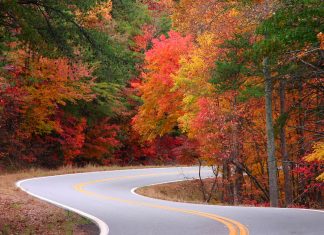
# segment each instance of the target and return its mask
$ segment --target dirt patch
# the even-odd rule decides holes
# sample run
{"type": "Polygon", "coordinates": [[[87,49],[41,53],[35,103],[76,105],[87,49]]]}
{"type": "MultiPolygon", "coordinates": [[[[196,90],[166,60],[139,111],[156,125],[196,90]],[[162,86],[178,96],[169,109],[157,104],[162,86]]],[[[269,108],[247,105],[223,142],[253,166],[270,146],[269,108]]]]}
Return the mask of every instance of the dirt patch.
{"type": "MultiPolygon", "coordinates": [[[[126,169],[126,168],[118,167],[102,167],[88,166],[84,168],[65,167],[57,170],[50,170],[34,169],[26,170],[18,173],[2,174],[0,172],[0,235],[23,234],[28,234],[65,235],[69,234],[86,235],[90,235],[99,234],[99,230],[96,225],[89,220],[82,217],[76,214],[37,199],[27,194],[16,187],[15,184],[19,180],[28,178],[53,175],[73,173],[95,171],[126,169]]],[[[144,168],[142,167],[128,167],[127,169],[134,168],[144,168]]]]}

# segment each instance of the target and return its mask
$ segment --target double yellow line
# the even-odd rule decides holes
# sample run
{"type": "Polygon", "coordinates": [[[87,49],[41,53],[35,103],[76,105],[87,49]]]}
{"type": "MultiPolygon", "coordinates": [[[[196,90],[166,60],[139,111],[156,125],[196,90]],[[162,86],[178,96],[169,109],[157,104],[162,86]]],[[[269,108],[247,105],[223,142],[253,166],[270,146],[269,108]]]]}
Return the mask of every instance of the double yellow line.
{"type": "MultiPolygon", "coordinates": [[[[178,174],[178,171],[173,173],[164,173],[146,174],[130,176],[124,176],[114,177],[84,182],[74,185],[74,189],[79,192],[83,194],[101,199],[106,200],[116,201],[133,205],[138,205],[147,207],[160,209],[170,211],[172,211],[199,216],[213,220],[221,223],[225,225],[229,231],[229,235],[248,235],[249,233],[247,228],[242,224],[234,220],[225,217],[219,216],[215,214],[202,212],[201,211],[191,210],[173,207],[158,205],[159,204],[148,203],[132,200],[128,200],[104,195],[93,192],[85,189],[86,186],[109,181],[123,179],[128,179],[142,177],[147,177],[165,175],[171,175],[178,174]]],[[[188,171],[187,173],[198,172],[196,171],[188,171]]]]}

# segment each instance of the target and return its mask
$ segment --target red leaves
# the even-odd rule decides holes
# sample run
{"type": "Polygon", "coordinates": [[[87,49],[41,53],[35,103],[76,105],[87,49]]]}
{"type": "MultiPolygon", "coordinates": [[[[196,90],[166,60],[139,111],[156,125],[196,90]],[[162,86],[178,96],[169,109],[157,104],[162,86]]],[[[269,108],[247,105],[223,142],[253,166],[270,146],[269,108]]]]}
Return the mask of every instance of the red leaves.
{"type": "Polygon", "coordinates": [[[315,179],[323,170],[322,162],[318,161],[307,162],[305,161],[301,161],[296,165],[298,166],[294,169],[294,173],[300,174],[302,182],[303,181],[308,181],[307,188],[312,187],[322,187],[324,190],[324,184],[317,181],[315,179]]]}
{"type": "Polygon", "coordinates": [[[61,144],[61,148],[64,156],[64,160],[65,164],[71,165],[72,164],[74,159],[82,153],[82,148],[84,144],[85,138],[84,130],[86,126],[86,121],[83,117],[81,120],[77,120],[76,118],[72,117],[67,117],[61,124],[62,129],[63,130],[59,131],[60,138],[58,138],[58,142],[61,144]]]}
{"type": "Polygon", "coordinates": [[[58,138],[52,138],[52,140],[60,144],[60,148],[62,152],[65,164],[71,164],[75,163],[78,157],[82,157],[83,161],[85,160],[89,162],[99,162],[103,163],[107,157],[112,157],[115,149],[116,149],[120,146],[120,142],[117,135],[118,135],[119,127],[116,125],[110,124],[108,118],[100,120],[97,124],[92,124],[91,126],[87,126],[85,117],[79,120],[71,116],[67,117],[62,117],[60,123],[62,127],[61,131],[58,132],[59,136],[58,138]]]}
{"type": "Polygon", "coordinates": [[[149,45],[149,44],[152,40],[154,36],[154,34],[156,30],[153,26],[149,25],[146,25],[142,27],[142,34],[134,37],[134,41],[136,44],[135,50],[138,51],[146,51],[149,45]]]}
{"type": "Polygon", "coordinates": [[[195,149],[194,151],[194,146],[193,142],[189,141],[187,137],[183,136],[173,137],[175,136],[166,135],[162,137],[158,137],[150,142],[146,142],[145,146],[143,146],[142,151],[143,155],[147,156],[147,162],[153,164],[171,164],[178,163],[187,164],[191,164],[195,161],[195,157],[197,156],[195,149]]]}
{"type": "Polygon", "coordinates": [[[189,36],[183,37],[178,33],[170,30],[168,39],[165,35],[160,36],[160,38],[152,40],[153,45],[152,49],[147,52],[145,58],[147,65],[146,67],[148,70],[155,71],[155,73],[148,73],[146,77],[147,79],[156,80],[157,83],[161,82],[167,85],[173,85],[173,80],[171,75],[177,71],[179,67],[179,60],[181,56],[185,56],[187,52],[191,49],[192,45],[192,38],[189,36]]]}
{"type": "Polygon", "coordinates": [[[90,128],[87,129],[86,134],[85,143],[82,152],[83,156],[88,159],[93,159],[100,160],[108,156],[108,157],[113,155],[115,149],[120,146],[120,142],[117,138],[119,127],[116,125],[109,124],[109,120],[107,118],[102,120],[90,128]]]}
{"type": "Polygon", "coordinates": [[[213,158],[216,160],[227,159],[231,156],[232,136],[231,136],[234,128],[235,122],[230,118],[230,113],[226,113],[222,111],[222,106],[218,100],[213,98],[201,98],[198,103],[200,108],[199,112],[197,116],[192,123],[192,127],[196,137],[200,144],[201,154],[206,157],[213,158]],[[205,136],[201,139],[200,136],[205,136]]]}
{"type": "Polygon", "coordinates": [[[15,161],[33,162],[39,160],[49,153],[51,151],[55,152],[53,156],[57,154],[58,150],[51,149],[58,144],[61,145],[61,150],[66,157],[65,162],[70,164],[76,156],[80,155],[84,140],[84,129],[86,125],[86,120],[82,118],[80,119],[67,115],[63,115],[61,108],[69,102],[73,103],[79,100],[84,100],[88,101],[92,99],[91,88],[91,81],[82,80],[85,77],[90,77],[91,71],[81,64],[76,62],[72,64],[69,60],[64,58],[58,59],[52,59],[41,57],[35,54],[31,55],[25,51],[21,50],[13,51],[9,54],[10,62],[4,67],[5,73],[0,82],[0,137],[0,143],[2,147],[0,151],[6,153],[7,156],[15,161]],[[60,137],[54,136],[58,134],[60,137]]]}

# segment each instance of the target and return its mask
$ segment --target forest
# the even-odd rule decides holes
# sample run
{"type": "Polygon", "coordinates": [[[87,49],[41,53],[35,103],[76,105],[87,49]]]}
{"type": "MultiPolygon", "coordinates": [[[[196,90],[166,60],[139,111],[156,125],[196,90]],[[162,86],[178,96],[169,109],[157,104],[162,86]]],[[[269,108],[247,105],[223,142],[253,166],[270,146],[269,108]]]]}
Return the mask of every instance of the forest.
{"type": "Polygon", "coordinates": [[[37,167],[52,169],[65,165],[84,166],[89,164],[98,165],[199,165],[212,167],[215,174],[215,190],[221,192],[221,203],[282,207],[323,208],[324,176],[324,95],[323,76],[324,46],[324,6],[322,0],[200,0],[84,0],[80,1],[54,0],[2,0],[0,4],[0,171],[15,171],[26,168],[37,167]]]}

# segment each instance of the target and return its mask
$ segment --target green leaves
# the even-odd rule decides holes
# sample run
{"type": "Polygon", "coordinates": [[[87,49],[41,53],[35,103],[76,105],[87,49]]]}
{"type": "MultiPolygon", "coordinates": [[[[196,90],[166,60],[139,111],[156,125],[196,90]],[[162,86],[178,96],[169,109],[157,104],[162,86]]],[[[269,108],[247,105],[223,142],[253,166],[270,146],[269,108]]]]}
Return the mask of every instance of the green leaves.
{"type": "Polygon", "coordinates": [[[47,56],[56,57],[60,55],[73,56],[73,48],[74,46],[83,44],[81,40],[85,38],[86,32],[76,21],[75,17],[72,13],[68,3],[64,2],[57,3],[56,1],[3,1],[1,4],[1,8],[0,13],[3,17],[1,23],[0,23],[11,37],[16,37],[19,41],[24,43],[34,50],[47,56]]]}
{"type": "Polygon", "coordinates": [[[262,40],[256,44],[255,49],[260,56],[273,54],[274,55],[282,54],[288,50],[294,50],[294,48],[298,48],[305,45],[305,43],[316,43],[317,41],[316,35],[324,29],[322,15],[324,15],[324,11],[323,2],[319,0],[288,0],[284,0],[279,8],[271,17],[261,23],[256,32],[261,35],[267,35],[267,38],[262,40]]]}
{"type": "Polygon", "coordinates": [[[238,90],[245,80],[245,76],[249,75],[252,72],[250,68],[248,68],[248,64],[251,60],[250,55],[251,48],[251,44],[249,40],[250,36],[247,34],[243,34],[241,35],[237,34],[233,39],[227,40],[223,43],[222,47],[226,52],[222,57],[215,62],[215,67],[212,74],[212,78],[210,81],[215,87],[217,92],[221,93],[230,90],[238,90]]]}
{"type": "Polygon", "coordinates": [[[112,15],[117,23],[117,30],[122,34],[130,36],[134,36],[140,33],[141,26],[150,21],[149,13],[146,5],[139,2],[140,1],[126,0],[112,0],[113,4],[112,15]]]}
{"type": "Polygon", "coordinates": [[[102,83],[96,83],[92,89],[93,89],[93,91],[96,95],[95,101],[94,101],[97,106],[98,104],[98,108],[101,112],[103,114],[107,116],[112,116],[114,107],[116,108],[116,106],[120,105],[120,98],[118,93],[119,93],[122,88],[121,85],[112,83],[100,82],[102,83]]]}
{"type": "Polygon", "coordinates": [[[238,100],[241,102],[245,102],[252,98],[260,98],[264,96],[264,87],[256,85],[248,84],[250,85],[245,86],[245,89],[241,91],[238,97],[238,100]]]}
{"type": "Polygon", "coordinates": [[[241,82],[237,77],[242,73],[244,73],[245,69],[243,65],[230,61],[217,61],[216,64],[216,68],[214,71],[214,73],[210,82],[214,84],[218,92],[223,92],[227,90],[238,89],[241,84],[241,82]]]}

